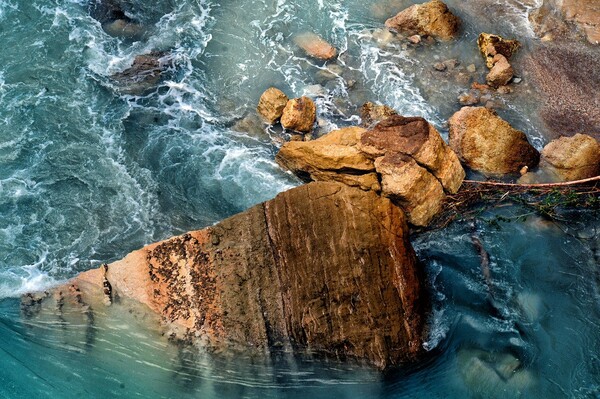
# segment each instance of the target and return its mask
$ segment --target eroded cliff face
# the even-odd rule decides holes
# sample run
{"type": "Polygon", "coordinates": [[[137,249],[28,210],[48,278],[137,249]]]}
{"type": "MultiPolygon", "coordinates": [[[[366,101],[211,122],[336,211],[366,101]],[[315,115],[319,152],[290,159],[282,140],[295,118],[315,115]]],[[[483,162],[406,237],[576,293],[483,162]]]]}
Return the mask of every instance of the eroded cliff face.
{"type": "Polygon", "coordinates": [[[328,356],[360,359],[381,368],[415,360],[421,352],[424,333],[425,297],[415,254],[408,239],[407,226],[403,212],[386,198],[338,183],[316,182],[293,189],[209,228],[189,233],[146,247],[107,267],[85,272],[54,292],[38,296],[25,296],[23,305],[26,317],[34,317],[44,312],[60,312],[59,299],[63,302],[73,293],[77,298],[65,301],[92,313],[103,306],[119,306],[120,299],[133,299],[146,305],[161,318],[171,335],[215,350],[234,349],[267,351],[273,348],[314,352],[328,356]]]}

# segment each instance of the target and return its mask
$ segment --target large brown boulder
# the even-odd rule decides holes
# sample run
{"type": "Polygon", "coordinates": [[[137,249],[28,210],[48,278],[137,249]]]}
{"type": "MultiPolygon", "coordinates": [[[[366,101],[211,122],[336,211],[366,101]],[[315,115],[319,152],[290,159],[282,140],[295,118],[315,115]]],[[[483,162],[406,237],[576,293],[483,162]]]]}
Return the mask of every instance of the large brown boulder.
{"type": "Polygon", "coordinates": [[[449,120],[450,131],[449,135],[450,145],[464,163],[474,170],[489,174],[496,174],[517,173],[525,166],[531,168],[538,165],[540,154],[528,141],[524,133],[511,127],[509,123],[500,118],[494,111],[484,107],[463,107],[460,111],[456,112],[449,120]]]}
{"type": "Polygon", "coordinates": [[[516,40],[511,40],[505,39],[498,35],[485,33],[481,33],[478,38],[478,46],[482,55],[485,58],[487,67],[491,70],[495,64],[494,57],[498,54],[504,56],[508,61],[516,51],[521,47],[521,43],[516,40]]]}
{"type": "Polygon", "coordinates": [[[283,111],[289,100],[288,96],[277,88],[271,87],[266,90],[261,96],[257,108],[257,113],[268,122],[272,124],[278,121],[283,114],[283,111]]]}
{"type": "Polygon", "coordinates": [[[448,40],[452,39],[457,35],[460,25],[460,19],[454,15],[442,1],[438,0],[434,0],[421,4],[416,4],[407,8],[385,22],[385,26],[390,29],[412,35],[416,34],[432,36],[444,40],[448,40]]]}
{"type": "Polygon", "coordinates": [[[597,140],[590,136],[582,134],[576,134],[575,136],[569,137],[562,137],[551,142],[542,150],[542,156],[540,166],[543,169],[548,169],[563,181],[570,181],[584,179],[600,175],[600,145],[597,140]]]}
{"type": "Polygon", "coordinates": [[[335,58],[337,54],[337,50],[328,42],[318,35],[310,32],[305,32],[294,37],[294,42],[311,57],[324,60],[329,60],[335,58]]]}
{"type": "Polygon", "coordinates": [[[316,105],[309,97],[301,97],[300,98],[289,100],[283,110],[283,113],[281,117],[281,123],[284,128],[304,133],[307,133],[312,131],[316,118],[316,105]]]}
{"type": "Polygon", "coordinates": [[[293,141],[284,143],[276,157],[276,161],[283,167],[308,180],[321,181],[335,181],[358,187],[364,190],[380,191],[380,187],[373,162],[357,149],[356,145],[365,129],[354,127],[350,127],[331,132],[315,140],[307,141],[293,141]]]}
{"type": "Polygon", "coordinates": [[[387,155],[401,154],[410,156],[422,167],[437,178],[447,192],[452,193],[457,192],[465,176],[465,173],[456,154],[448,147],[434,127],[421,117],[405,117],[396,115],[390,117],[362,135],[359,145],[360,150],[374,159],[387,155]]]}
{"type": "Polygon", "coordinates": [[[421,272],[409,240],[404,213],[390,201],[377,195],[340,184],[320,182],[295,188],[214,226],[147,246],[106,267],[86,272],[48,294],[24,296],[22,304],[24,317],[48,317],[48,313],[60,321],[66,307],[79,307],[79,321],[86,324],[103,317],[105,306],[129,306],[139,302],[159,316],[171,337],[195,343],[211,350],[251,350],[264,353],[272,349],[314,353],[339,358],[355,358],[381,368],[416,360],[423,351],[422,346],[425,335],[425,300],[421,272]]]}

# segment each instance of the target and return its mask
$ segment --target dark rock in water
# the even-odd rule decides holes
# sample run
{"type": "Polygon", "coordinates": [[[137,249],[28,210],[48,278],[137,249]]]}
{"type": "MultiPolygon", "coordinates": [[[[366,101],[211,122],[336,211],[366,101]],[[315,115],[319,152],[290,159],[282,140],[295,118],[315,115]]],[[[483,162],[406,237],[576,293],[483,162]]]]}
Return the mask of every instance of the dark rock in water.
{"type": "Polygon", "coordinates": [[[115,83],[119,91],[125,94],[136,95],[142,95],[150,90],[155,88],[160,81],[165,71],[172,65],[172,61],[165,53],[159,52],[153,52],[148,54],[136,56],[131,67],[119,73],[112,75],[111,78],[115,83]]]}
{"type": "Polygon", "coordinates": [[[421,272],[411,245],[403,212],[388,200],[377,195],[340,184],[319,182],[295,188],[214,226],[150,245],[109,266],[108,270],[98,269],[82,273],[66,285],[55,289],[55,293],[76,289],[75,298],[99,308],[103,292],[103,278],[110,280],[113,293],[122,298],[136,299],[161,316],[172,337],[188,340],[212,350],[256,350],[261,353],[274,348],[309,352],[336,358],[353,358],[383,368],[417,360],[423,349],[426,304],[421,272]]]}
{"type": "Polygon", "coordinates": [[[117,0],[91,0],[89,4],[90,15],[101,23],[103,24],[113,22],[117,20],[123,20],[127,22],[133,21],[126,14],[123,8],[121,1],[117,0]]]}
{"type": "Polygon", "coordinates": [[[540,115],[553,139],[563,135],[569,136],[578,133],[584,132],[600,140],[600,96],[597,91],[600,86],[600,57],[584,46],[571,43],[543,46],[527,56],[523,63],[524,72],[530,83],[541,95],[540,103],[544,104],[540,111],[540,115]]]}
{"type": "Polygon", "coordinates": [[[381,122],[389,117],[398,114],[395,110],[389,106],[376,104],[371,102],[367,102],[360,107],[361,126],[366,127],[370,127],[377,123],[381,122]]]}

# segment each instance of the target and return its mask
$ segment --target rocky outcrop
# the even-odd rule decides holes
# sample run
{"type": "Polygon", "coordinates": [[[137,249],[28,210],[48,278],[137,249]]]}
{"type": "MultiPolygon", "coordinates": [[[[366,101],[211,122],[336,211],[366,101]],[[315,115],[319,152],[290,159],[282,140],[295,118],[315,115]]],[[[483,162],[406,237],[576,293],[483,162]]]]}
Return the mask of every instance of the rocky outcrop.
{"type": "Polygon", "coordinates": [[[457,35],[460,25],[460,19],[454,15],[442,1],[438,0],[434,0],[421,4],[416,4],[407,8],[385,22],[385,26],[389,29],[411,35],[417,34],[430,36],[445,40],[453,39],[457,35]]]}
{"type": "Polygon", "coordinates": [[[388,155],[400,154],[409,156],[415,160],[417,164],[424,168],[436,178],[447,192],[452,193],[457,192],[464,178],[464,171],[456,154],[448,147],[434,127],[421,117],[412,117],[392,116],[377,125],[362,135],[359,145],[359,149],[370,157],[376,159],[388,155]]]}
{"type": "Polygon", "coordinates": [[[172,64],[172,60],[165,53],[159,52],[153,52],[148,54],[136,56],[132,64],[132,66],[122,72],[112,75],[111,78],[115,83],[119,91],[126,94],[135,95],[141,95],[155,88],[161,80],[164,73],[172,64]]]}
{"type": "Polygon", "coordinates": [[[465,173],[456,155],[445,143],[435,128],[422,118],[407,118],[396,115],[388,118],[371,129],[350,128],[332,132],[316,140],[305,142],[290,142],[283,145],[276,158],[279,164],[307,180],[337,181],[366,190],[381,191],[382,195],[390,197],[406,211],[410,223],[416,226],[426,226],[440,210],[446,193],[455,193],[462,183],[465,173]]]}
{"type": "Polygon", "coordinates": [[[522,132],[513,128],[493,111],[483,107],[464,107],[452,116],[449,121],[450,132],[449,137],[450,145],[464,163],[474,170],[489,174],[496,174],[517,173],[526,165],[529,169],[538,165],[540,154],[528,141],[526,135],[522,132]]]}
{"type": "Polygon", "coordinates": [[[551,138],[573,135],[580,132],[584,132],[600,140],[600,97],[597,89],[600,85],[600,74],[596,72],[600,69],[600,55],[589,50],[587,46],[570,43],[566,44],[550,44],[538,48],[526,56],[522,64],[525,76],[540,97],[537,101],[540,105],[539,114],[551,138]]]}
{"type": "Polygon", "coordinates": [[[371,127],[375,124],[380,122],[389,117],[397,114],[397,112],[389,106],[376,104],[371,102],[366,102],[360,109],[361,122],[361,126],[367,128],[371,127]]]}
{"type": "Polygon", "coordinates": [[[485,33],[481,33],[478,38],[478,46],[482,55],[486,61],[486,66],[490,69],[492,69],[495,63],[494,58],[498,53],[503,56],[508,60],[512,57],[515,52],[521,47],[521,43],[516,40],[511,40],[505,39],[498,35],[485,33]]]}
{"type": "Polygon", "coordinates": [[[272,124],[278,121],[283,114],[284,109],[289,100],[288,96],[277,88],[271,87],[264,92],[261,96],[257,107],[257,111],[268,123],[272,124]]]}
{"type": "Polygon", "coordinates": [[[571,181],[589,178],[600,175],[600,144],[591,136],[580,134],[570,137],[562,137],[551,142],[542,150],[540,168],[545,169],[557,176],[561,181],[571,181]]]}
{"type": "Polygon", "coordinates": [[[121,37],[133,40],[139,40],[143,38],[145,34],[145,30],[143,26],[130,18],[125,11],[120,1],[114,0],[92,0],[89,4],[90,15],[101,23],[102,27],[110,36],[121,37]]]}
{"type": "Polygon", "coordinates": [[[293,172],[305,180],[324,181],[335,181],[366,190],[380,191],[380,186],[373,161],[360,152],[356,147],[361,135],[366,130],[358,127],[351,127],[332,132],[318,139],[309,141],[293,141],[284,144],[277,155],[276,160],[281,166],[293,172]]]}
{"type": "Polygon", "coordinates": [[[24,317],[40,317],[41,312],[61,312],[69,306],[77,307],[91,318],[102,314],[104,306],[127,306],[132,302],[140,303],[159,316],[173,338],[186,340],[211,350],[237,350],[267,352],[272,349],[293,350],[340,358],[354,358],[382,368],[416,360],[423,350],[425,302],[420,270],[410,243],[404,213],[390,201],[375,194],[335,183],[312,183],[291,190],[211,227],[147,246],[108,266],[86,272],[48,294],[24,296],[22,305],[24,317]]]}
{"type": "Polygon", "coordinates": [[[323,60],[329,60],[335,58],[337,55],[337,50],[328,42],[318,35],[310,32],[306,32],[295,36],[294,41],[308,56],[323,60]]]}

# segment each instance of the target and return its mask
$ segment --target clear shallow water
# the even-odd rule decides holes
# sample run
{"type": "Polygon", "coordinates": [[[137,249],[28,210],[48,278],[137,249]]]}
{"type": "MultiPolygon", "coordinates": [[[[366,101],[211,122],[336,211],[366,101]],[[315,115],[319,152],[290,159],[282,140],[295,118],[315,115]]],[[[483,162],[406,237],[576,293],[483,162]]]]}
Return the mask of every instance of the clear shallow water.
{"type": "MultiPolygon", "coordinates": [[[[413,2],[405,0],[379,2],[270,0],[213,2],[177,0],[159,2],[124,1],[128,13],[146,27],[143,40],[134,42],[109,36],[89,14],[86,0],[0,0],[0,191],[0,296],[2,309],[0,315],[0,397],[105,397],[109,396],[196,397],[310,397],[487,397],[492,394],[557,397],[598,397],[598,236],[583,241],[553,229],[517,224],[500,231],[481,224],[481,239],[493,258],[493,301],[488,300],[490,289],[481,276],[467,225],[419,238],[415,243],[434,283],[437,310],[431,339],[432,359],[413,371],[382,376],[358,367],[302,361],[285,356],[268,363],[254,359],[229,360],[186,354],[146,330],[145,322],[134,331],[118,313],[97,324],[93,346],[87,347],[78,323],[51,322],[43,326],[23,326],[15,298],[23,292],[50,285],[149,243],[181,232],[207,226],[299,183],[274,165],[276,131],[238,132],[233,126],[251,110],[264,89],[274,84],[295,96],[307,93],[319,103],[320,132],[356,122],[356,108],[369,99],[389,104],[405,115],[424,115],[444,132],[444,121],[459,107],[455,98],[470,85],[454,73],[442,78],[431,69],[433,62],[458,57],[463,67],[474,62],[478,71],[467,79],[481,79],[485,70],[473,42],[481,30],[519,37],[531,48],[526,15],[533,1],[447,1],[465,21],[463,38],[455,42],[414,49],[398,43],[385,44],[372,37],[386,18],[413,2]],[[108,76],[127,67],[136,55],[155,50],[171,52],[175,67],[157,90],[142,97],[119,95],[108,76]],[[342,51],[333,75],[325,69],[330,65],[308,59],[293,46],[292,34],[309,30],[321,34],[342,51]],[[519,377],[510,384],[496,385],[481,394],[482,381],[473,385],[472,375],[505,375],[497,369],[514,363],[508,352],[519,358],[519,377]]],[[[534,97],[524,81],[498,112],[527,134],[538,148],[545,143],[544,133],[532,116],[534,97]]],[[[598,224],[598,214],[582,214],[589,226],[598,224]]]]}

